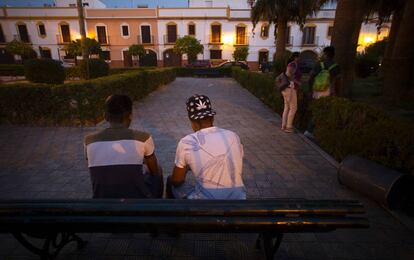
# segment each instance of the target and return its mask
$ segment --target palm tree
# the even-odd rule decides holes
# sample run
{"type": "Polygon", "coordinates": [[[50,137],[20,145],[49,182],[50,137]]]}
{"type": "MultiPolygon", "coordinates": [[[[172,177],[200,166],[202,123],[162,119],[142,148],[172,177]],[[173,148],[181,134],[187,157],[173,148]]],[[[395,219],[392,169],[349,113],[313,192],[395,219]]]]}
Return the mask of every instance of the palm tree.
{"type": "MultiPolygon", "coordinates": [[[[339,0],[336,10],[333,35],[331,43],[336,49],[336,61],[341,67],[342,74],[340,88],[337,95],[344,96],[350,96],[354,77],[354,67],[356,51],[358,43],[358,39],[362,23],[374,18],[379,26],[384,22],[388,21],[393,14],[393,24],[390,33],[390,39],[389,39],[385,56],[385,64],[391,54],[399,26],[400,14],[406,0],[339,0]]],[[[384,69],[388,66],[387,64],[384,69]]]]}
{"type": "Polygon", "coordinates": [[[407,1],[403,9],[403,14],[401,18],[396,38],[392,48],[392,52],[385,71],[384,72],[384,86],[387,93],[396,100],[410,99],[414,98],[413,89],[413,77],[414,67],[413,63],[414,55],[414,38],[413,34],[414,28],[414,1],[407,1]]]}
{"type": "Polygon", "coordinates": [[[277,61],[283,58],[285,52],[286,42],[286,33],[288,22],[297,22],[302,28],[305,23],[308,16],[316,13],[324,3],[329,0],[257,0],[251,11],[251,18],[254,28],[260,20],[264,20],[275,24],[276,48],[276,52],[275,57],[277,61]]]}

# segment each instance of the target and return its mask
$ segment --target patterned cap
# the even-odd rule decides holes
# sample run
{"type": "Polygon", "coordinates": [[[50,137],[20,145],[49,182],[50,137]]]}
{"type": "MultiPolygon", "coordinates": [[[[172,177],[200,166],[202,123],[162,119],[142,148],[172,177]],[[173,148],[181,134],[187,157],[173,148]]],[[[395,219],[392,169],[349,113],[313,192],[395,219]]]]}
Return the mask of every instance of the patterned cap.
{"type": "Polygon", "coordinates": [[[192,96],[188,99],[186,103],[188,115],[189,119],[194,120],[205,119],[203,118],[215,116],[216,112],[212,109],[212,106],[210,100],[207,96],[203,95],[199,95],[197,94],[192,96]]]}

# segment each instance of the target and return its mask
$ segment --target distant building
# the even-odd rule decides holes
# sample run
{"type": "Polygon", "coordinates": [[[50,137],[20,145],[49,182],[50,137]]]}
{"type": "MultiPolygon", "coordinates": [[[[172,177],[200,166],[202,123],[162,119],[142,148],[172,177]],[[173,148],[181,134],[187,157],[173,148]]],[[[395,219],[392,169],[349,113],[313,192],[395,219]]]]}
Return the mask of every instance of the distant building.
{"type": "MultiPolygon", "coordinates": [[[[88,37],[96,39],[101,44],[103,51],[102,56],[112,67],[133,66],[179,66],[187,63],[187,58],[174,53],[172,49],[177,39],[186,35],[194,36],[204,47],[203,53],[198,55],[198,59],[210,60],[215,64],[231,59],[235,48],[245,46],[249,48],[248,63],[251,69],[256,70],[261,62],[272,61],[275,49],[274,25],[263,21],[258,23],[254,29],[250,17],[250,1],[238,0],[188,0],[188,7],[172,8],[108,8],[100,0],[82,0],[85,10],[85,21],[88,37]],[[133,44],[142,44],[147,51],[145,56],[138,59],[128,54],[128,47],[133,44]]],[[[3,7],[0,11],[0,63],[13,62],[13,58],[4,49],[5,44],[14,39],[30,43],[38,53],[40,57],[58,59],[73,59],[66,54],[65,47],[72,41],[80,38],[76,0],[55,0],[54,5],[49,7],[31,7],[23,8],[3,7]]],[[[304,62],[313,62],[324,47],[330,45],[335,14],[336,2],[331,0],[315,15],[308,18],[302,31],[296,23],[289,23],[287,34],[287,50],[301,52],[304,62]]],[[[378,31],[374,22],[362,26],[360,40],[360,51],[366,45],[386,37],[389,31],[388,24],[378,31]]]]}

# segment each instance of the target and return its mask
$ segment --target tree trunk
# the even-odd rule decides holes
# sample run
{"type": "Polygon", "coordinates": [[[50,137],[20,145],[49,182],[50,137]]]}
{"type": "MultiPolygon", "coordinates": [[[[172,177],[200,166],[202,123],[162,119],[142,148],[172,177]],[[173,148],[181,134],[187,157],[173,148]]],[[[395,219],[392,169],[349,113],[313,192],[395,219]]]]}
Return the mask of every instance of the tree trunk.
{"type": "MultiPolygon", "coordinates": [[[[389,64],[389,60],[391,59],[393,49],[394,49],[396,39],[398,34],[398,30],[400,26],[402,18],[404,8],[403,7],[399,9],[398,9],[393,13],[392,22],[387,44],[382,62],[381,61],[380,75],[384,77],[385,71],[386,71],[389,64]]],[[[392,90],[393,89],[385,89],[384,87],[384,94],[390,94],[392,90]]]]}
{"type": "Polygon", "coordinates": [[[355,73],[354,69],[359,35],[365,11],[365,0],[339,0],[336,10],[334,25],[334,29],[332,37],[332,43],[331,45],[335,47],[335,60],[341,69],[341,74],[339,87],[336,91],[336,95],[350,97],[355,73]]]}
{"type": "Polygon", "coordinates": [[[280,60],[284,58],[284,56],[286,48],[286,36],[287,24],[287,20],[283,19],[278,19],[277,26],[276,45],[276,49],[275,58],[276,60],[280,60]]]}
{"type": "Polygon", "coordinates": [[[82,0],[77,0],[77,6],[79,21],[79,26],[80,30],[81,40],[82,53],[83,61],[86,62],[86,79],[89,79],[89,64],[88,59],[89,61],[89,55],[87,47],[84,43],[86,36],[85,22],[84,15],[82,0]]]}
{"type": "Polygon", "coordinates": [[[384,74],[384,88],[390,90],[390,96],[395,100],[406,100],[414,98],[413,87],[412,83],[414,78],[412,73],[414,70],[412,61],[414,58],[414,15],[414,1],[407,1],[404,10],[400,26],[389,63],[388,67],[384,74]]]}

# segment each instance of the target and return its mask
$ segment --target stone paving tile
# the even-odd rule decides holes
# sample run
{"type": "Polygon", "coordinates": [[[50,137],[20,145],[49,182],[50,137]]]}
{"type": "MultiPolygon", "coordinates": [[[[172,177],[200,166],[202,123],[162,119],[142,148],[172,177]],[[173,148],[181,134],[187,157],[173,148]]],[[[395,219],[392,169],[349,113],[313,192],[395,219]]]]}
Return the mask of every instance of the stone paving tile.
{"type": "MultiPolygon", "coordinates": [[[[364,230],[340,230],[328,233],[306,234],[287,234],[276,257],[282,259],[414,259],[414,234],[375,203],[349,190],[337,182],[336,169],[315,150],[296,134],[286,134],[280,131],[280,118],[257,99],[231,79],[226,78],[214,79],[178,78],[175,82],[160,88],[141,101],[134,103],[134,119],[131,127],[150,132],[154,138],[157,156],[167,176],[173,168],[176,145],[179,139],[192,131],[186,115],[185,104],[186,98],[196,93],[209,95],[217,112],[215,125],[238,132],[244,147],[245,156],[243,169],[244,179],[249,198],[289,198],[334,199],[358,199],[364,203],[371,227],[364,230]]],[[[91,198],[91,185],[83,148],[83,136],[107,126],[101,123],[98,127],[81,128],[69,127],[32,127],[0,126],[0,198],[91,198]]],[[[64,249],[58,259],[128,259],[264,259],[263,253],[254,249],[256,236],[239,234],[182,234],[178,239],[162,235],[154,239],[147,234],[80,234],[90,242],[84,250],[77,250],[73,244],[64,249]]],[[[0,259],[38,259],[17,243],[11,235],[0,234],[0,259]]]]}

